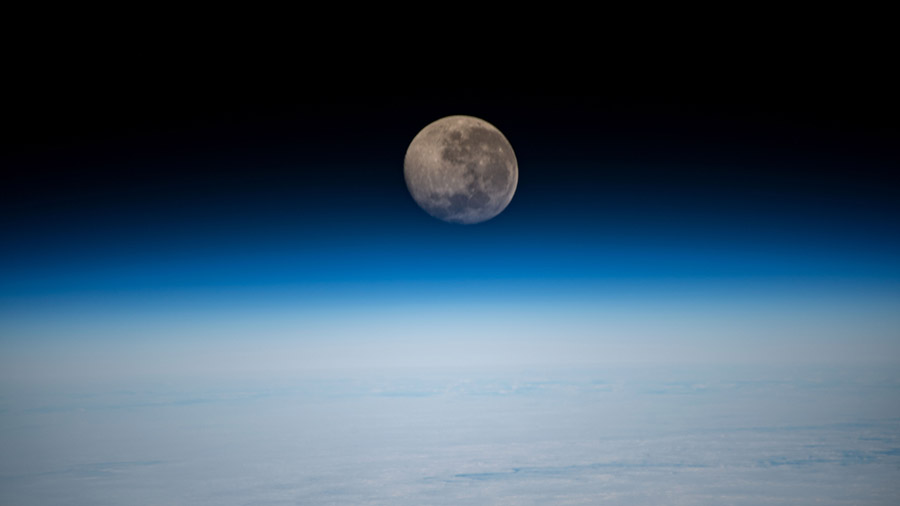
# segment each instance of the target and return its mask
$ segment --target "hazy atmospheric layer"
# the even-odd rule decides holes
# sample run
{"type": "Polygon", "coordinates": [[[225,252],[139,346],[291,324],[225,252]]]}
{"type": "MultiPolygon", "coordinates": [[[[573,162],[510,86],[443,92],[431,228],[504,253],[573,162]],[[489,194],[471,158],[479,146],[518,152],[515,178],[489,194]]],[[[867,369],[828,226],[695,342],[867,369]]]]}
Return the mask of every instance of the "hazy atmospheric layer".
{"type": "Polygon", "coordinates": [[[346,504],[382,505],[587,504],[809,505],[891,505],[900,491],[900,384],[893,369],[813,367],[607,367],[584,369],[399,369],[256,377],[164,377],[97,384],[4,386],[0,417],[0,503],[22,505],[106,505],[141,504],[243,505],[346,504]]]}

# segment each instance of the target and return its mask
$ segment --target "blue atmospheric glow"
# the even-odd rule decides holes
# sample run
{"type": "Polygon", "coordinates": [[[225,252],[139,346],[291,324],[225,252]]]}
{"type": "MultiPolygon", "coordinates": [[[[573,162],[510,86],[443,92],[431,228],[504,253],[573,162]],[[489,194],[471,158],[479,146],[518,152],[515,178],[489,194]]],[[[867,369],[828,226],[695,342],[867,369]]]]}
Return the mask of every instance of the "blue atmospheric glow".
{"type": "MultiPolygon", "coordinates": [[[[404,187],[399,161],[423,113],[396,114],[396,122],[360,135],[350,122],[304,116],[225,139],[219,131],[65,143],[14,158],[18,168],[0,202],[0,504],[256,504],[488,504],[525,496],[524,504],[582,503],[663,504],[677,496],[692,504],[889,504],[897,495],[900,332],[900,187],[891,181],[895,158],[892,146],[792,127],[785,139],[741,123],[731,135],[701,121],[638,127],[623,118],[585,121],[579,108],[526,125],[522,115],[487,117],[507,133],[520,159],[520,184],[511,205],[495,219],[473,226],[448,225],[421,212],[404,187]]],[[[371,120],[364,110],[351,114],[361,124],[371,120]]]]}

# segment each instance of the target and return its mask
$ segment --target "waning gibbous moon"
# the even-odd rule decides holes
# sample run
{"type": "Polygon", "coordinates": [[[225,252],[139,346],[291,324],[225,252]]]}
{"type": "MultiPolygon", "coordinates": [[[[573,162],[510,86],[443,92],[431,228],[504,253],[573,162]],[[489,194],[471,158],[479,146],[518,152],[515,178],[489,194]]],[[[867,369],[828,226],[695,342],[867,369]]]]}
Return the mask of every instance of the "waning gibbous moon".
{"type": "Polygon", "coordinates": [[[441,118],[424,127],[414,138],[408,148],[404,162],[404,175],[410,193],[419,206],[433,217],[452,223],[471,224],[483,222],[496,216],[505,209],[513,197],[518,181],[517,161],[510,143],[496,127],[481,119],[469,116],[456,115],[441,118]]]}

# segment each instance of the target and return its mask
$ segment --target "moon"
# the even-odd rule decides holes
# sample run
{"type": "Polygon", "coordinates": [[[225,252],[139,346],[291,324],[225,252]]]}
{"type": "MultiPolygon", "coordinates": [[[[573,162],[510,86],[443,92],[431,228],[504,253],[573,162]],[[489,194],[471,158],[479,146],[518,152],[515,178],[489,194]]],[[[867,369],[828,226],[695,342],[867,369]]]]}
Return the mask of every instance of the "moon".
{"type": "Polygon", "coordinates": [[[518,167],[516,157],[508,140],[496,127],[484,120],[471,116],[455,115],[439,119],[426,126],[414,137],[407,150],[404,162],[404,175],[409,190],[416,203],[431,216],[451,223],[472,224],[483,222],[495,217],[507,207],[515,192],[518,180],[518,167]]]}

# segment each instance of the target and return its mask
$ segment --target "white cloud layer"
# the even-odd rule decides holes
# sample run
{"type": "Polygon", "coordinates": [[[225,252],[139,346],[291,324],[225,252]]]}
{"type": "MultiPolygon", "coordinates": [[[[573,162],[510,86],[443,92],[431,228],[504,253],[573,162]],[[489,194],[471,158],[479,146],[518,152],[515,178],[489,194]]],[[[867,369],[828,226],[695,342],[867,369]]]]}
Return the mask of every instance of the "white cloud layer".
{"type": "Polygon", "coordinates": [[[0,408],[0,504],[108,505],[137,504],[243,505],[350,504],[358,505],[611,504],[804,505],[893,504],[900,490],[900,382],[893,369],[761,368],[664,368],[648,367],[573,370],[397,369],[273,377],[208,377],[177,381],[165,378],[125,384],[81,384],[5,387],[0,408]]]}

